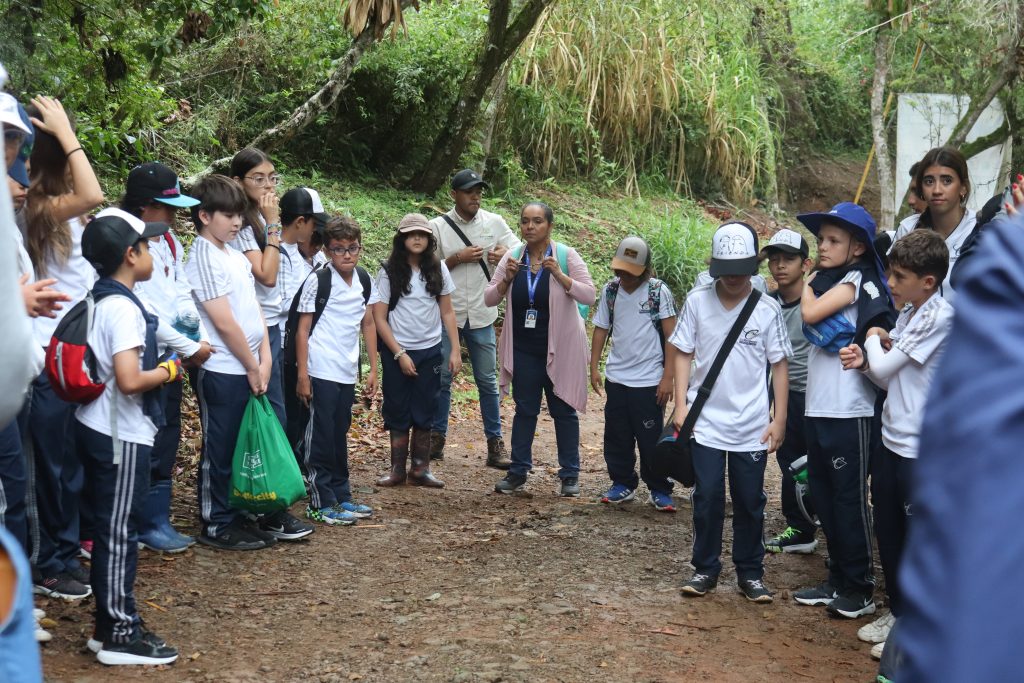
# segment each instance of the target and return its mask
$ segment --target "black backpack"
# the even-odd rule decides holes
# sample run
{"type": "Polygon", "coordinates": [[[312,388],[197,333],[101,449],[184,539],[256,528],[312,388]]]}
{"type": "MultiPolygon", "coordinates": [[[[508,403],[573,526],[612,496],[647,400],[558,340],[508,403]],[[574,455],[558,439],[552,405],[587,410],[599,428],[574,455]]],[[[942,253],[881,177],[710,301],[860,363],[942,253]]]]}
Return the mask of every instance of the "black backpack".
{"type": "MultiPolygon", "coordinates": [[[[332,269],[325,265],[311,272],[295,294],[290,305],[285,327],[285,334],[283,362],[289,365],[296,365],[295,338],[300,314],[298,310],[299,304],[306,280],[313,275],[317,277],[317,289],[314,310],[310,328],[310,337],[324,310],[331,293],[331,287],[332,269]]],[[[368,304],[371,288],[371,280],[368,272],[356,265],[356,274],[362,287],[362,293],[364,306],[368,304]]]]}

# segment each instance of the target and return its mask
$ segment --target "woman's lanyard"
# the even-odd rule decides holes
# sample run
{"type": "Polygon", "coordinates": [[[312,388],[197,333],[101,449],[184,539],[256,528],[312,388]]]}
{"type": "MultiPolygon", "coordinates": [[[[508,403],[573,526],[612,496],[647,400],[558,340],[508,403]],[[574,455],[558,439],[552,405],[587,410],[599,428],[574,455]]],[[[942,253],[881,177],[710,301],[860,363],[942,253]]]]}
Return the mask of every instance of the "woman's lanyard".
{"type": "MultiPolygon", "coordinates": [[[[528,247],[524,251],[524,261],[527,268],[526,272],[529,303],[529,307],[525,314],[524,327],[528,329],[532,329],[536,328],[538,317],[538,312],[535,308],[535,295],[536,289],[543,272],[543,267],[539,268],[535,275],[530,268],[530,259],[528,247]]],[[[552,252],[551,244],[549,244],[545,253],[545,258],[551,256],[552,252]]]]}

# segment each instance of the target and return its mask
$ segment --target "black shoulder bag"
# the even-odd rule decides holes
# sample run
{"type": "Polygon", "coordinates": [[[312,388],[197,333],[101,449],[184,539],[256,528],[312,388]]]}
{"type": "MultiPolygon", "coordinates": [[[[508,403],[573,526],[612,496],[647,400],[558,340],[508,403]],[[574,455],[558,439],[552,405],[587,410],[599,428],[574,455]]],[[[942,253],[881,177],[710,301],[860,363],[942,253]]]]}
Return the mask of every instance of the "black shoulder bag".
{"type": "Polygon", "coordinates": [[[728,356],[761,297],[761,292],[754,288],[717,354],[707,375],[700,387],[681,428],[677,430],[671,420],[664,429],[656,447],[653,467],[654,471],[662,476],[671,478],[686,487],[693,487],[695,480],[695,475],[689,441],[698,418],[708,398],[728,356]]]}
{"type": "MultiPolygon", "coordinates": [[[[464,242],[467,247],[471,247],[475,246],[451,218],[446,214],[442,214],[441,216],[445,221],[455,232],[460,239],[464,242]]],[[[491,274],[483,258],[479,258],[478,263],[484,272],[486,281],[490,283],[491,274]]]]}

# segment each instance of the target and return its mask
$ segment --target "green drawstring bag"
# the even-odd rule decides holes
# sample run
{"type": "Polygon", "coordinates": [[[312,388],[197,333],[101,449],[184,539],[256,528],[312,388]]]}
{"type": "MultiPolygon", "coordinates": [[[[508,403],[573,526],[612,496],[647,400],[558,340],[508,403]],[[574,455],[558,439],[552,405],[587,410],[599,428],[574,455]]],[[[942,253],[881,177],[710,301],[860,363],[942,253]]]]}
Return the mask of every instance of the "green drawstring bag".
{"type": "Polygon", "coordinates": [[[268,513],[284,509],[305,495],[304,484],[291,447],[285,434],[267,398],[265,395],[257,397],[251,395],[243,416],[233,456],[229,506],[255,513],[268,513]]]}

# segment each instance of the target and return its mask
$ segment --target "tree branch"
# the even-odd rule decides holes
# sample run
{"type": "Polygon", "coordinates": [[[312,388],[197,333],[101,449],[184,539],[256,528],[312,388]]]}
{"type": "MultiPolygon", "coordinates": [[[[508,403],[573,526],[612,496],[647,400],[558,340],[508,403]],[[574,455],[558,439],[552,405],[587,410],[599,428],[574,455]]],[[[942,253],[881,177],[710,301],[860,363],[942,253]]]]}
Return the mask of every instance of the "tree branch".
{"type": "Polygon", "coordinates": [[[998,129],[969,143],[965,143],[959,146],[960,151],[966,160],[1006,140],[1010,133],[1010,127],[1008,122],[1004,118],[1004,121],[998,129]]]}

